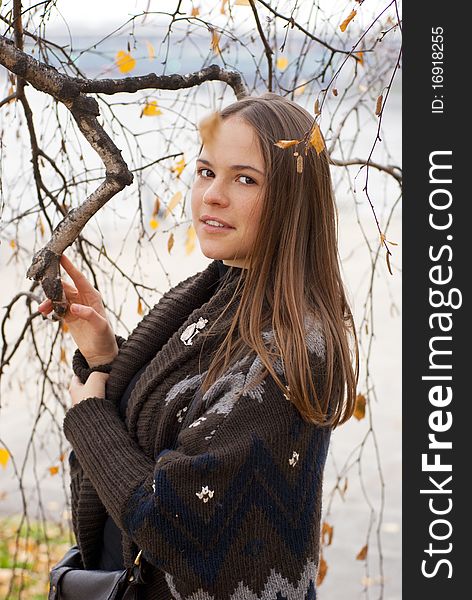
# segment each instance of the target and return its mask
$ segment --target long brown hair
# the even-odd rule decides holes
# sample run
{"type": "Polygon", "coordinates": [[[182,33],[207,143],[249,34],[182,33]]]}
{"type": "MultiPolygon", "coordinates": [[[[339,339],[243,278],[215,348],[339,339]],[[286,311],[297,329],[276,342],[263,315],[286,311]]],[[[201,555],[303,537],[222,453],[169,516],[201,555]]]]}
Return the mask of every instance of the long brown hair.
{"type": "Polygon", "coordinates": [[[275,145],[276,141],[301,139],[313,124],[313,117],[298,104],[271,92],[255,97],[246,97],[226,107],[218,113],[223,120],[236,115],[254,128],[264,160],[266,175],[262,213],[258,233],[248,265],[237,284],[243,293],[225,338],[213,356],[202,387],[203,394],[229,365],[245,355],[249,347],[258,354],[266,370],[305,420],[314,424],[334,427],[347,421],[354,411],[359,370],[359,352],[353,317],[349,307],[339,269],[337,239],[337,213],[326,148],[318,154],[312,145],[303,157],[303,172],[297,172],[293,148],[283,149],[275,145]],[[318,368],[311,363],[307,347],[305,324],[306,315],[311,315],[321,324],[325,345],[325,363],[318,368]],[[281,357],[288,389],[276,373],[271,358],[281,357]],[[273,330],[276,351],[268,349],[261,334],[265,330],[273,330]],[[353,342],[355,372],[350,345],[350,338],[353,342]]]}

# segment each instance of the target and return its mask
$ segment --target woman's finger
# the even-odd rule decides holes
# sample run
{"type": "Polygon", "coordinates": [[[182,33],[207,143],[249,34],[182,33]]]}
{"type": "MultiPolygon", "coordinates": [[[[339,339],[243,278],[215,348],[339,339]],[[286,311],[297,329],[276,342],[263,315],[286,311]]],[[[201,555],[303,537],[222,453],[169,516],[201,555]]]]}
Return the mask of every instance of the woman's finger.
{"type": "Polygon", "coordinates": [[[61,257],[60,262],[61,265],[72,279],[79,293],[85,293],[89,294],[92,293],[97,294],[98,292],[90,283],[82,272],[76,268],[70,260],[63,254],[61,257]]]}

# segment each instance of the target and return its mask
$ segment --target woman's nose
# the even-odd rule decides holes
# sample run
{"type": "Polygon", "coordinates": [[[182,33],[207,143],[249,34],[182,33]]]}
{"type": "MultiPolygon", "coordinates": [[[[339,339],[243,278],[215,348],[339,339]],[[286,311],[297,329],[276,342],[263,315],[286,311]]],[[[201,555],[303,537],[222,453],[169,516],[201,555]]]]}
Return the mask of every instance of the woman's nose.
{"type": "Polygon", "coordinates": [[[214,181],[205,191],[203,195],[203,202],[207,204],[212,204],[217,203],[226,205],[228,202],[228,197],[222,185],[214,181]]]}

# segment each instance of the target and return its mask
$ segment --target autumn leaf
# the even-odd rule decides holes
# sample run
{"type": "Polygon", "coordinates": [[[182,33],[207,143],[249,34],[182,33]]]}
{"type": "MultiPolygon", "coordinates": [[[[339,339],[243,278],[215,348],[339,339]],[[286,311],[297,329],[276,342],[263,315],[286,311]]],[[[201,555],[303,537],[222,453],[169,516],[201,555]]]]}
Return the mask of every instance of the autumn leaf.
{"type": "Polygon", "coordinates": [[[16,248],[16,244],[15,240],[11,239],[13,240],[10,240],[9,244],[12,249],[15,249],[16,248]]]}
{"type": "Polygon", "coordinates": [[[385,234],[381,233],[380,236],[380,242],[382,245],[385,241],[386,242],[392,245],[398,245],[398,244],[392,241],[386,240],[386,238],[385,234]]]}
{"type": "Polygon", "coordinates": [[[200,13],[199,9],[200,8],[192,6],[191,16],[198,16],[200,13]]]}
{"type": "Polygon", "coordinates": [[[299,87],[297,87],[294,91],[294,95],[297,96],[301,95],[305,92],[306,88],[306,84],[304,83],[299,87]]]}
{"type": "Polygon", "coordinates": [[[220,54],[221,56],[221,50],[219,45],[220,35],[214,28],[210,27],[210,30],[212,34],[211,41],[211,47],[212,51],[216,54],[220,54]]]}
{"type": "Polygon", "coordinates": [[[344,32],[349,24],[356,15],[358,13],[354,10],[352,10],[348,17],[344,20],[340,26],[341,31],[344,32]]]}
{"type": "Polygon", "coordinates": [[[182,199],[182,192],[178,191],[174,195],[171,199],[166,209],[165,217],[167,217],[182,199]]]}
{"type": "Polygon", "coordinates": [[[220,13],[222,14],[226,14],[225,6],[228,2],[228,0],[222,0],[222,1],[220,9],[220,13]]]}
{"type": "Polygon", "coordinates": [[[67,362],[66,351],[64,347],[61,347],[60,350],[60,362],[63,362],[67,364],[67,362]]]}
{"type": "Polygon", "coordinates": [[[327,573],[328,567],[326,562],[322,554],[321,553],[320,557],[318,570],[316,584],[318,586],[320,586],[325,578],[327,573]]]}
{"type": "Polygon", "coordinates": [[[328,524],[327,522],[323,522],[322,529],[322,534],[321,532],[322,540],[324,545],[331,545],[333,536],[333,527],[328,524]],[[329,539],[325,540],[325,536],[329,539]]]}
{"type": "Polygon", "coordinates": [[[187,230],[187,238],[185,244],[185,248],[187,256],[188,255],[192,253],[194,249],[195,245],[196,232],[194,227],[192,223],[187,230]]]}
{"type": "Polygon", "coordinates": [[[138,298],[138,302],[137,309],[138,314],[142,316],[144,313],[142,304],[141,299],[142,298],[138,298]]]}
{"type": "Polygon", "coordinates": [[[290,147],[299,143],[301,141],[299,140],[280,140],[276,142],[273,144],[283,149],[290,147]]]}
{"type": "Polygon", "coordinates": [[[10,458],[10,454],[8,450],[4,448],[0,448],[0,464],[5,471],[8,462],[10,458]]]}
{"type": "Polygon", "coordinates": [[[282,56],[277,59],[276,64],[277,68],[282,71],[286,69],[288,65],[288,59],[284,56],[282,56]]]}
{"type": "Polygon", "coordinates": [[[318,155],[322,152],[325,147],[325,143],[318,124],[316,124],[310,138],[310,143],[315,149],[318,155]]]}
{"type": "Polygon", "coordinates": [[[201,139],[203,144],[208,145],[212,143],[216,136],[219,128],[222,123],[222,119],[219,112],[214,112],[200,121],[198,126],[201,139]]]}
{"type": "Polygon", "coordinates": [[[136,60],[132,57],[130,53],[122,50],[119,50],[116,55],[116,64],[119,70],[123,73],[127,73],[131,71],[135,68],[136,64],[136,60]]]}
{"type": "Polygon", "coordinates": [[[148,57],[152,60],[155,59],[156,56],[154,47],[152,43],[148,41],[146,43],[148,53],[148,57]]]}
{"type": "Polygon", "coordinates": [[[359,552],[356,557],[356,560],[365,560],[366,557],[368,552],[368,545],[365,545],[359,552]]]}
{"type": "Polygon", "coordinates": [[[150,227],[154,230],[158,228],[159,224],[158,220],[153,217],[152,217],[149,222],[150,227]]]}
{"type": "Polygon", "coordinates": [[[320,115],[321,114],[319,101],[320,100],[316,99],[314,107],[314,111],[316,115],[320,115]]]}
{"type": "Polygon", "coordinates": [[[365,416],[366,399],[364,395],[360,394],[356,395],[355,407],[353,415],[357,420],[362,420],[365,416]]]}
{"type": "Polygon", "coordinates": [[[338,92],[337,88],[333,88],[332,91],[332,92],[335,97],[338,96],[338,92]]]}
{"type": "Polygon", "coordinates": [[[249,0],[236,0],[235,3],[235,5],[246,6],[250,6],[250,4],[249,0]]]}
{"type": "Polygon", "coordinates": [[[51,476],[57,475],[59,471],[59,467],[57,466],[52,466],[48,469],[51,476]]]}
{"type": "Polygon", "coordinates": [[[184,169],[186,165],[185,159],[183,156],[175,165],[171,167],[171,171],[176,173],[176,177],[179,178],[184,169]]]}
{"type": "Polygon", "coordinates": [[[154,101],[147,102],[142,110],[142,116],[151,116],[149,117],[161,115],[162,113],[158,106],[157,101],[153,100],[154,101]]]}
{"type": "Polygon", "coordinates": [[[38,215],[37,226],[38,226],[40,230],[41,238],[43,238],[45,233],[45,230],[43,222],[40,215],[39,217],[38,215]]]}
{"type": "Polygon", "coordinates": [[[361,50],[354,55],[358,58],[358,62],[362,65],[364,65],[364,62],[363,53],[361,50]]]}
{"type": "Polygon", "coordinates": [[[376,104],[376,108],[375,112],[376,116],[379,116],[381,112],[382,107],[383,97],[381,94],[377,99],[376,104]]]}
{"type": "Polygon", "coordinates": [[[173,247],[174,243],[174,235],[172,232],[169,237],[167,245],[168,251],[169,255],[173,247]]]}
{"type": "Polygon", "coordinates": [[[159,196],[156,196],[154,203],[153,211],[152,212],[152,216],[154,217],[158,215],[160,207],[160,200],[159,196]]]}
{"type": "Polygon", "coordinates": [[[64,452],[60,454],[59,459],[60,462],[63,462],[66,456],[66,453],[64,452]]]}

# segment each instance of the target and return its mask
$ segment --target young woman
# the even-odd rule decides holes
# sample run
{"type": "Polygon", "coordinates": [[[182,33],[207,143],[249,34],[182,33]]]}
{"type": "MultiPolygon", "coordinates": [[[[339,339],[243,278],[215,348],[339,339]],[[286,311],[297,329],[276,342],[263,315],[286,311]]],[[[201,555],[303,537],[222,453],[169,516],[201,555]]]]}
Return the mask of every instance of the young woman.
{"type": "MultiPolygon", "coordinates": [[[[247,97],[221,110],[219,125],[203,140],[192,190],[193,221],[203,254],[213,262],[167,292],[125,340],[113,333],[98,293],[64,255],[60,261],[76,285],[63,284],[70,306],[65,318],[78,348],[72,361],[75,374],[69,389],[74,405],[64,417],[64,433],[74,449],[70,456],[73,525],[85,568],[113,569],[131,565],[139,549],[151,567],[152,578],[142,591],[142,598],[161,600],[315,599],[319,554],[322,478],[332,428],[346,421],[353,413],[358,373],[357,338],[339,270],[336,233],[336,211],[326,151],[303,150],[303,172],[297,172],[294,147],[280,149],[276,141],[301,139],[314,122],[310,114],[295,103],[269,92],[258,97],[247,97]]],[[[52,310],[48,300],[39,307],[45,315],[52,310]]]]}

